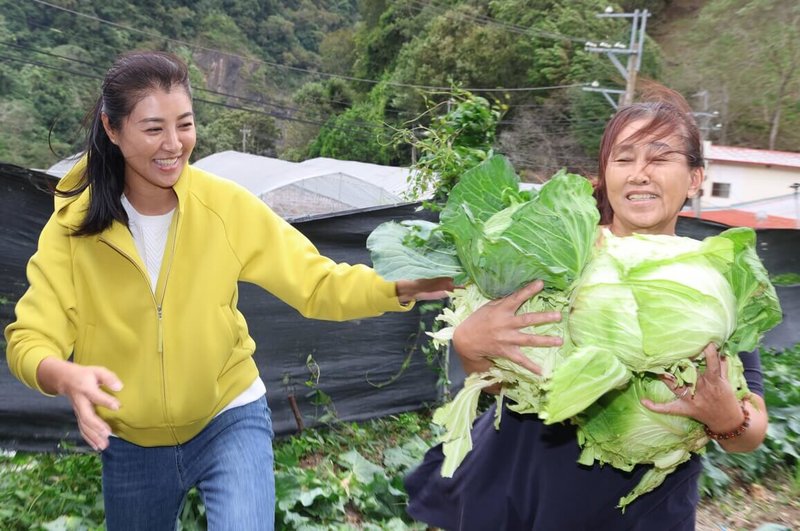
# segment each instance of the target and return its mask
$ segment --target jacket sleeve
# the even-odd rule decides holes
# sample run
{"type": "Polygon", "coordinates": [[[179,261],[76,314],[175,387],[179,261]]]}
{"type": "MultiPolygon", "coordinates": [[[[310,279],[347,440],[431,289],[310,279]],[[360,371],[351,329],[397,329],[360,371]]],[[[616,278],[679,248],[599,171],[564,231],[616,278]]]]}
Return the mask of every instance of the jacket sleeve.
{"type": "Polygon", "coordinates": [[[27,265],[28,289],[15,306],[16,320],[5,328],[7,347],[7,360],[11,372],[26,385],[46,394],[39,385],[36,376],[38,367],[43,359],[54,356],[67,360],[72,353],[76,335],[75,330],[76,317],[70,239],[66,229],[57,223],[53,215],[44,228],[40,236],[37,250],[27,265]]]}
{"type": "Polygon", "coordinates": [[[397,299],[395,283],[383,279],[373,269],[361,264],[337,263],[321,255],[315,247],[305,236],[276,214],[258,198],[248,192],[238,193],[232,204],[234,208],[225,216],[226,232],[236,255],[242,266],[241,279],[261,286],[297,310],[306,317],[337,321],[374,316],[390,311],[406,311],[414,305],[401,305],[397,299]]]}

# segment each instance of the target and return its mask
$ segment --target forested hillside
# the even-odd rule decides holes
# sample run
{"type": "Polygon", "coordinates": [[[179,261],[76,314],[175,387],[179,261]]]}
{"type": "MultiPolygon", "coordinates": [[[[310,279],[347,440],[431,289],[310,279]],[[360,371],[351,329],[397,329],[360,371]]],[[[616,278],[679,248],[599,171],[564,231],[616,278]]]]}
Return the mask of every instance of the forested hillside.
{"type": "MultiPolygon", "coordinates": [[[[623,81],[607,57],[584,50],[585,41],[628,42],[630,26],[626,20],[596,17],[610,4],[603,0],[322,0],[154,0],[146,2],[65,0],[0,0],[0,160],[43,168],[80,148],[82,117],[90,107],[103,73],[117,53],[136,48],[169,49],[191,63],[199,136],[195,158],[228,148],[292,159],[325,156],[382,163],[409,164],[411,156],[409,146],[393,142],[398,130],[427,125],[432,114],[444,112],[456,85],[490,100],[502,114],[496,144],[530,180],[548,176],[561,166],[587,174],[595,172],[593,159],[603,124],[613,110],[602,95],[581,90],[594,80],[603,87],[623,87],[623,81]]],[[[800,145],[800,3],[781,0],[641,0],[611,4],[618,12],[647,8],[652,12],[640,75],[680,89],[708,119],[703,123],[712,139],[729,144],[799,151],[800,145]]]]}

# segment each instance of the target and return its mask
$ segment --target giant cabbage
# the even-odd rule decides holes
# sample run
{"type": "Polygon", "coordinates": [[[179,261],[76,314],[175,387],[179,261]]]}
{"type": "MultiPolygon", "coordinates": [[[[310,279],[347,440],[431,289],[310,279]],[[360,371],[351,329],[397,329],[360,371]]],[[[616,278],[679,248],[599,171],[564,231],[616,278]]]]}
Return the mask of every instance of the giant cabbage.
{"type": "Polygon", "coordinates": [[[659,485],[676,466],[704,447],[707,440],[699,424],[690,419],[652,413],[638,401],[645,396],[660,402],[674,399],[656,375],[670,373],[681,383],[692,385],[705,364],[699,353],[712,341],[731,357],[729,379],[740,396],[747,392],[737,353],[755,347],[762,334],[781,320],[777,296],[755,251],[755,235],[751,229],[732,229],[701,241],[667,235],[636,235],[620,238],[597,228],[599,218],[587,179],[560,171],[537,192],[528,195],[518,190],[519,182],[507,160],[495,156],[464,175],[449,197],[438,223],[390,223],[379,226],[367,240],[376,270],[388,279],[452,276],[465,288],[454,290],[451,307],[438,317],[448,325],[434,335],[435,342],[448,343],[456,326],[485,302],[507,294],[538,277],[545,281],[545,289],[523,305],[519,312],[560,311],[565,318],[559,323],[531,327],[528,332],[565,337],[559,348],[523,348],[524,353],[543,368],[540,376],[504,359],[495,359],[489,371],[468,376],[461,391],[434,414],[434,421],[444,426],[442,475],[451,476],[472,447],[470,431],[477,412],[478,397],[484,388],[500,384],[499,400],[516,412],[537,414],[546,423],[569,421],[576,424],[583,465],[599,461],[627,471],[639,463],[653,466],[635,489],[620,500],[620,508],[659,485]]]}

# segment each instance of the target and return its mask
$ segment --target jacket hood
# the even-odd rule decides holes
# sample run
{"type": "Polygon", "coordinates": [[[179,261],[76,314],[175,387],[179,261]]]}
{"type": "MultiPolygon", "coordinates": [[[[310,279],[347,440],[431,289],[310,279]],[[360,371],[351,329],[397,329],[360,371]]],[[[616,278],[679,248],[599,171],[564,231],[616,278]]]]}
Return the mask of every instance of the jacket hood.
{"type": "MultiPolygon", "coordinates": [[[[70,228],[77,228],[81,222],[89,205],[90,191],[87,189],[77,196],[66,197],[55,195],[54,200],[54,207],[57,221],[63,226],[70,228]]],[[[60,180],[57,186],[58,192],[66,192],[77,188],[82,182],[84,178],[87,160],[85,153],[76,163],[60,180]]]]}

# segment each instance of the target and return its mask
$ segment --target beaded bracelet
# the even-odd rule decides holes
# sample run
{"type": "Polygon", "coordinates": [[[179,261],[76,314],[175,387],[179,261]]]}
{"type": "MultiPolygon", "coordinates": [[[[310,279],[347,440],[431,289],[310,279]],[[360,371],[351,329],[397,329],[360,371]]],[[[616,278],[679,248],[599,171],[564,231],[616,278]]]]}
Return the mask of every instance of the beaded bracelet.
{"type": "Polygon", "coordinates": [[[746,431],[749,426],[750,414],[745,405],[745,403],[749,398],[749,396],[745,396],[741,402],[741,409],[744,415],[744,420],[737,428],[729,432],[721,433],[716,433],[712,431],[706,426],[704,425],[705,434],[711,439],[717,441],[733,439],[742,435],[746,431]]]}

